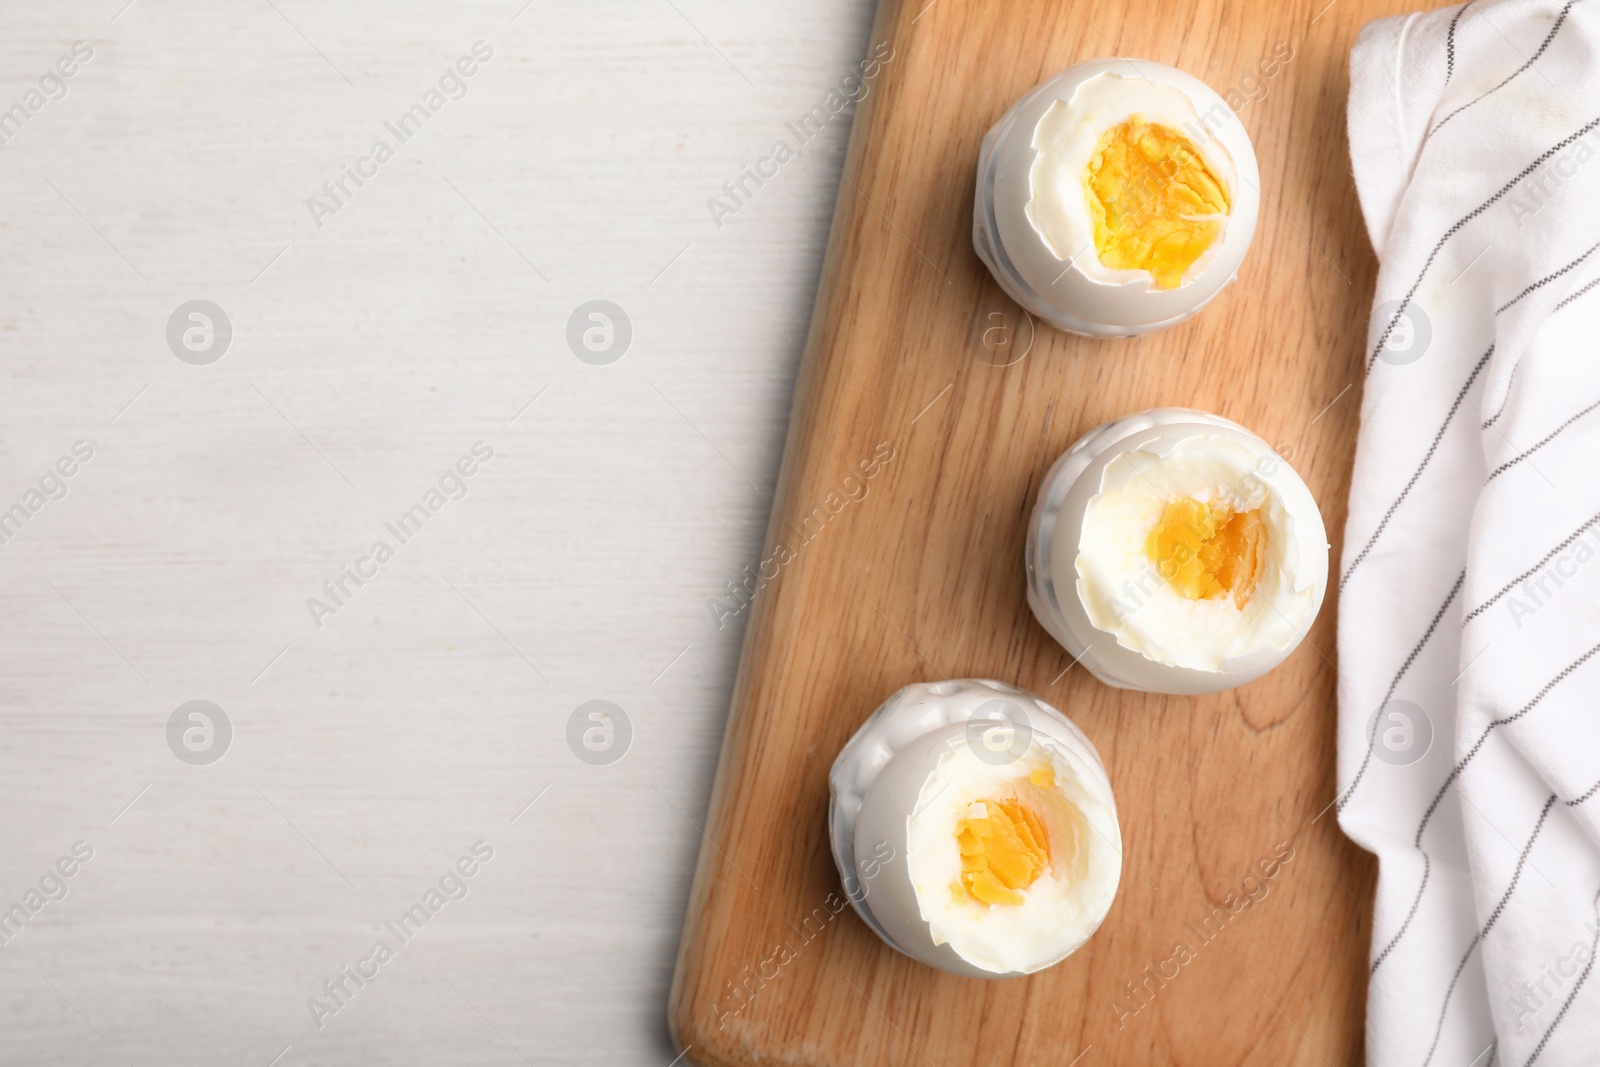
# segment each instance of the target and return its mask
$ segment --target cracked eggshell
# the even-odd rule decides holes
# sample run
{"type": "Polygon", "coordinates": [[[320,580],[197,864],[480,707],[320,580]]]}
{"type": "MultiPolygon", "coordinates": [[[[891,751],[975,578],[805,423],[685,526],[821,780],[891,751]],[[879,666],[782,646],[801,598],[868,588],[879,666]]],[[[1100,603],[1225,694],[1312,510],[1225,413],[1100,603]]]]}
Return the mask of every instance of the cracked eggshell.
{"type": "Polygon", "coordinates": [[[1300,477],[1263,439],[1228,419],[1192,409],[1164,408],[1131,415],[1093,429],[1067,450],[1045,475],[1029,524],[1025,553],[1028,603],[1039,623],[1099,680],[1117,688],[1185,695],[1212,693],[1240,686],[1270,671],[1293,652],[1319,611],[1326,592],[1329,550],[1319,507],[1300,477]],[[1222,662],[1217,670],[1201,670],[1158,662],[1122,644],[1113,633],[1095,626],[1078,594],[1076,561],[1089,501],[1099,492],[1106,467],[1121,454],[1137,451],[1163,452],[1177,442],[1197,435],[1233,439],[1259,458],[1251,474],[1279,498],[1294,521],[1294,536],[1310,587],[1309,606],[1294,638],[1284,647],[1261,647],[1222,662]]]}
{"type": "Polygon", "coordinates": [[[1247,132],[1225,100],[1203,82],[1175,68],[1147,61],[1120,58],[1094,60],[1073,66],[1037,86],[1018,101],[985,135],[979,157],[974,220],[974,248],[1005,292],[1035,316],[1063,330],[1089,336],[1135,336],[1175,325],[1196,313],[1234,279],[1254,237],[1259,211],[1260,170],[1247,132]],[[1041,153],[1034,145],[1036,131],[1058,103],[1068,108],[1087,84],[1086,98],[1096,99],[1094,111],[1085,121],[1102,130],[1125,120],[1130,114],[1147,110],[1152,87],[1170,99],[1166,117],[1199,148],[1203,158],[1227,183],[1232,208],[1219,240],[1189,269],[1182,284],[1172,290],[1155,289],[1147,272],[1112,272],[1098,263],[1092,243],[1081,252],[1059,256],[1029,218],[1035,164],[1041,153]],[[1105,78],[1129,80],[1126,108],[1114,106],[1118,93],[1103,92],[1105,78]],[[1209,138],[1195,135],[1210,129],[1209,138]]]}
{"type": "Polygon", "coordinates": [[[974,978],[993,979],[1031,973],[1070,955],[1095,931],[1109,910],[1120,876],[1121,840],[1111,788],[1098,752],[1076,724],[1036,695],[991,679],[912,684],[896,692],[865,721],[839,754],[830,773],[829,831],[833,854],[848,897],[856,912],[881,939],[902,954],[947,972],[974,978]],[[923,787],[952,746],[1005,722],[1070,763],[1076,780],[1096,800],[1100,814],[1094,855],[1113,865],[1080,940],[1056,958],[1028,970],[992,970],[963,957],[948,941],[940,942],[923,916],[909,862],[910,823],[923,787]]]}

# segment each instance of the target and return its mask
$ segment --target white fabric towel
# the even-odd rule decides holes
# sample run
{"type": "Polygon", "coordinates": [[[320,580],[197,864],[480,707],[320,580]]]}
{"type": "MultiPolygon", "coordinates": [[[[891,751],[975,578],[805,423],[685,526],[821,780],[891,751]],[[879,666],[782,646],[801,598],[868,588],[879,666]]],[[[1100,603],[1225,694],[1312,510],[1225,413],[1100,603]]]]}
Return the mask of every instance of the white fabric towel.
{"type": "Polygon", "coordinates": [[[1469,4],[1367,25],[1352,54],[1349,136],[1361,208],[1381,264],[1367,345],[1361,426],[1340,576],[1338,819],[1349,836],[1380,858],[1368,1001],[1367,1060],[1376,1067],[1600,1064],[1600,977],[1594,965],[1600,892],[1600,154],[1600,0],[1476,0],[1469,4]]]}

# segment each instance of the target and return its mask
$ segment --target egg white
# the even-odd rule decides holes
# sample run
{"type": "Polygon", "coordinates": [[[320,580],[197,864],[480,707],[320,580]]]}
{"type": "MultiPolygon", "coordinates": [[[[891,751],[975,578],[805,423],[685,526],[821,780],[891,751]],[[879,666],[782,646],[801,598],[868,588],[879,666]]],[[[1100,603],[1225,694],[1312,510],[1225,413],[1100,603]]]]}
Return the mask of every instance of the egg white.
{"type": "MultiPolygon", "coordinates": [[[[1153,77],[1100,73],[1079,85],[1069,100],[1053,101],[1033,130],[1031,145],[1036,154],[1029,172],[1030,197],[1024,211],[1034,231],[1056,257],[1093,281],[1108,285],[1139,284],[1155,288],[1149,271],[1110,268],[1101,262],[1095,250],[1093,220],[1083,180],[1102,134],[1136,115],[1184,135],[1195,144],[1202,159],[1221,180],[1232,201],[1238,199],[1238,175],[1232,159],[1220,140],[1210,136],[1192,100],[1179,88],[1162,80],[1160,69],[1152,69],[1153,77]]],[[[1229,219],[1226,215],[1216,218],[1222,226],[1206,251],[1185,270],[1180,288],[1202,275],[1224,242],[1229,219]]]]}
{"type": "Polygon", "coordinates": [[[1120,838],[1113,804],[1098,788],[1098,777],[1065,747],[1035,733],[1021,756],[997,766],[993,747],[980,751],[986,737],[953,739],[925,780],[907,822],[907,865],[920,913],[935,944],[946,944],[967,962],[993,973],[1031,973],[1059,961],[1082,945],[1098,926],[1110,906],[1120,879],[1120,838]],[[956,834],[959,823],[974,812],[974,805],[1015,795],[1041,818],[1049,841],[1050,866],[1025,890],[1023,903],[990,905],[952,890],[961,885],[962,865],[956,834]],[[1035,784],[1030,777],[1042,769],[1055,777],[1052,785],[1035,784]]]}
{"type": "Polygon", "coordinates": [[[1253,240],[1260,209],[1258,164],[1246,130],[1226,101],[1203,82],[1175,68],[1143,60],[1116,57],[1085,61],[1054,75],[1023,95],[987,132],[980,147],[974,200],[973,241],[975,250],[1002,289],[1038,320],[1084,336],[1136,336],[1173,326],[1197,313],[1235,278],[1253,240]],[[1101,263],[1093,239],[1092,217],[1083,180],[1100,135],[1136,114],[1183,134],[1229,191],[1229,211],[1205,252],[1183,272],[1177,287],[1160,289],[1148,270],[1116,270],[1101,263]]]}
{"type": "Polygon", "coordinates": [[[1164,455],[1135,450],[1117,455],[1104,469],[1099,491],[1086,505],[1075,564],[1077,594],[1093,626],[1114,636],[1120,645],[1159,663],[1205,671],[1218,671],[1225,661],[1265,648],[1284,649],[1298,641],[1313,617],[1318,599],[1299,524],[1321,529],[1320,515],[1297,517],[1258,471],[1262,460],[1238,441],[1226,436],[1195,435],[1176,442],[1164,455]],[[1144,547],[1168,502],[1185,497],[1237,511],[1258,510],[1266,528],[1266,557],[1256,590],[1241,610],[1231,596],[1194,600],[1179,595],[1162,577],[1144,547]]]}

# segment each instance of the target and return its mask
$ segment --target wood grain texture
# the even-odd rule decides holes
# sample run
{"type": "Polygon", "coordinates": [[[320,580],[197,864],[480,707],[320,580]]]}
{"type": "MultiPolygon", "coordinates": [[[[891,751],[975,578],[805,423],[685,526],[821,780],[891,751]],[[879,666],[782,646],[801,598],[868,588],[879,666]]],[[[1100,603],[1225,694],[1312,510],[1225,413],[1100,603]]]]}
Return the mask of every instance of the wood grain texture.
{"type": "Polygon", "coordinates": [[[678,1041],[698,1064],[1003,1064],[1092,1063],[1360,1063],[1374,864],[1323,815],[1334,794],[1334,605],[1331,598],[1303,646],[1275,673],[1235,691],[1194,699],[1114,691],[1075,668],[1026,609],[1022,557],[1026,520],[1044,470],[1076,437],[1109,418],[1158,405],[1187,405],[1222,413],[1280,445],[1321,503],[1338,559],[1359,402],[1358,372],[1375,265],[1357,208],[1344,138],[1348,52],[1361,23],[1396,11],[1379,0],[1308,0],[1245,6],[1216,0],[987,4],[972,0],[882,0],[873,38],[894,53],[856,119],[766,547],[795,553],[756,597],[691,899],[669,1015],[678,1041]],[[848,910],[831,917],[840,891],[826,841],[827,770],[841,745],[883,697],[913,680],[992,676],[1035,691],[1067,712],[1099,746],[1116,792],[1126,849],[1121,891],[1107,921],[1085,950],[1032,978],[987,983],[944,975],[891,952],[848,910]],[[1169,63],[1246,98],[1239,111],[1260,156],[1263,202],[1259,235],[1235,285],[1189,324],[1135,341],[1087,341],[1030,325],[990,279],[970,247],[975,160],[982,135],[1019,94],[1062,67],[1110,52],[1169,63]],[[860,497],[829,513],[830,496],[885,441],[895,454],[860,497]],[[1294,58],[1268,79],[1257,66],[1285,41],[1294,58]],[[1263,882],[1258,865],[1288,847],[1294,857],[1263,882]]]}

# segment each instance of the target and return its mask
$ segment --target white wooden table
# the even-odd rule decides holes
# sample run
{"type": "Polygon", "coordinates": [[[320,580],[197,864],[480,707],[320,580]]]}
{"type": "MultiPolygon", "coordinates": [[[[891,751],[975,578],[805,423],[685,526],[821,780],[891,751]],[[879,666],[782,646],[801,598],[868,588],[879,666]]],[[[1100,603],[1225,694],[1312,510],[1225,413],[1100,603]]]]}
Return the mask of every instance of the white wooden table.
{"type": "Polygon", "coordinates": [[[670,1063],[664,1005],[744,620],[718,627],[711,605],[758,555],[850,119],[847,109],[805,145],[786,126],[826,99],[864,55],[871,4],[852,0],[784,8],[691,0],[572,5],[517,0],[440,4],[77,0],[0,8],[0,530],[0,974],[0,1065],[670,1063]],[[726,194],[783,139],[799,151],[774,177],[726,194]],[[622,308],[632,335],[621,351],[622,318],[568,320],[594,299],[622,308]],[[588,701],[610,701],[627,719],[578,716],[588,701]]]}

